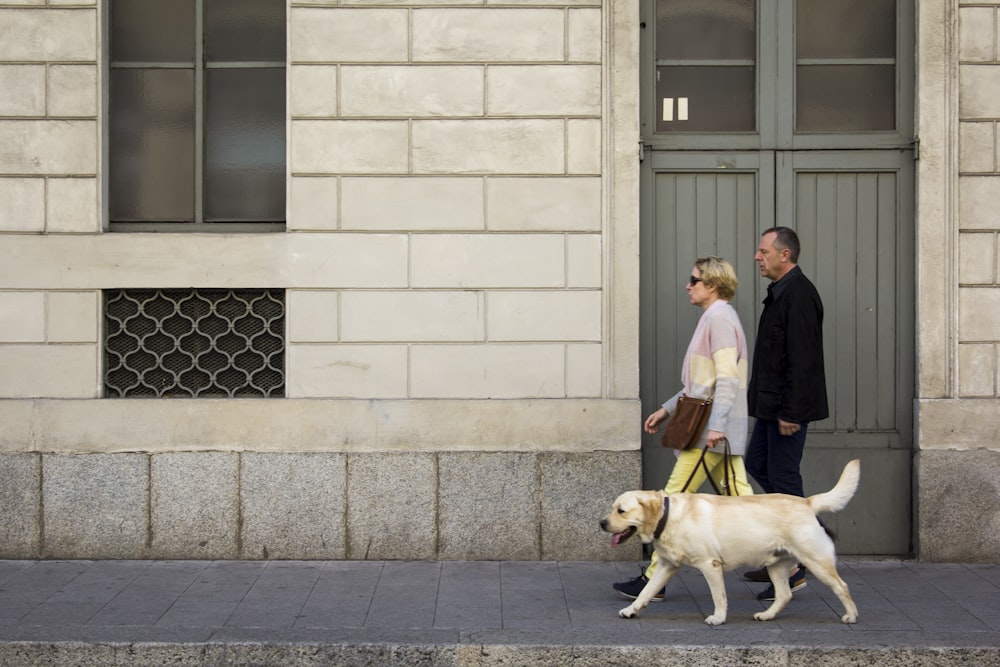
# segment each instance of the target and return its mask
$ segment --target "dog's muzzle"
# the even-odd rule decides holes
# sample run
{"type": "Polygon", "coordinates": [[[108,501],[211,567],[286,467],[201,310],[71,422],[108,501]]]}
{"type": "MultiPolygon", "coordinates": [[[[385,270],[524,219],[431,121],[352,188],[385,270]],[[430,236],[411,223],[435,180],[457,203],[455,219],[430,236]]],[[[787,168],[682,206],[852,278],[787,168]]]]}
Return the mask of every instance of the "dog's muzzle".
{"type": "MultiPolygon", "coordinates": [[[[612,535],[612,546],[616,546],[622,543],[632,536],[637,530],[635,526],[630,526],[625,529],[612,535]]],[[[602,519],[600,522],[600,528],[606,532],[611,532],[607,519],[602,519]]]]}

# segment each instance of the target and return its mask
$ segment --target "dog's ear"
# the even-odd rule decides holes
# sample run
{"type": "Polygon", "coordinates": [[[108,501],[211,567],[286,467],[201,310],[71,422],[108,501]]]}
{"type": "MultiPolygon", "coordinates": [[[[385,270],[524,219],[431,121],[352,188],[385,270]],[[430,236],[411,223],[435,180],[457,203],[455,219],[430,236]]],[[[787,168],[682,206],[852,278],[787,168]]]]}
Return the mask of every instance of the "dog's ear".
{"type": "Polygon", "coordinates": [[[639,502],[642,509],[643,518],[642,533],[647,535],[651,535],[655,532],[656,526],[662,516],[663,508],[663,493],[652,491],[642,492],[639,502]]]}

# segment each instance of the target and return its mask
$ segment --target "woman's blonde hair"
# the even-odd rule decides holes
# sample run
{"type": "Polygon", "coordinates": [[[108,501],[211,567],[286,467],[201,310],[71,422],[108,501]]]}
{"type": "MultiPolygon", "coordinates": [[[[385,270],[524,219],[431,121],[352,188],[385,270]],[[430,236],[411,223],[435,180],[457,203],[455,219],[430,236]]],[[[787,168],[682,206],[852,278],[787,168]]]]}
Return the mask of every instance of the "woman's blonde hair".
{"type": "Polygon", "coordinates": [[[713,256],[699,258],[694,262],[701,274],[702,280],[706,287],[714,287],[720,299],[730,301],[735,295],[738,282],[734,267],[725,259],[713,256]]]}

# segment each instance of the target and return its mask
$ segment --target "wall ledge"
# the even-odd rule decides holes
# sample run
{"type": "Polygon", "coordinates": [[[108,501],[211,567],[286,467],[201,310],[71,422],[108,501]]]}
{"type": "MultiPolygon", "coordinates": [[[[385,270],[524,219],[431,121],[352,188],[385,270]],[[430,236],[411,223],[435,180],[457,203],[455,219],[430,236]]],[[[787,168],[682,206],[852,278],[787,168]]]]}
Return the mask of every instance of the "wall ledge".
{"type": "Polygon", "coordinates": [[[920,399],[915,402],[915,422],[917,426],[916,448],[920,450],[964,450],[985,449],[1000,452],[1000,399],[986,398],[978,399],[920,399]]]}
{"type": "Polygon", "coordinates": [[[305,399],[104,399],[94,400],[0,399],[0,422],[6,425],[0,434],[0,452],[81,453],[195,451],[324,452],[421,451],[638,451],[641,441],[641,406],[638,399],[386,400],[305,399]]]}

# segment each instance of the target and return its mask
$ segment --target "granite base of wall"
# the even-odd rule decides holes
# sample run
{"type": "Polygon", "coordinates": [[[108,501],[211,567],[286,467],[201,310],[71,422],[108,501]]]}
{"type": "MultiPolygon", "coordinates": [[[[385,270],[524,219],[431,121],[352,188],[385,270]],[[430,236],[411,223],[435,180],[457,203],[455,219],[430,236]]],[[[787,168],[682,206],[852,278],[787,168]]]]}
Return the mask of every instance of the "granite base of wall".
{"type": "Polygon", "coordinates": [[[1000,552],[1000,452],[983,449],[962,451],[923,451],[918,454],[915,469],[916,473],[918,554],[920,559],[927,562],[963,562],[996,563],[1000,552]]]}
{"type": "Polygon", "coordinates": [[[0,453],[0,558],[171,559],[389,559],[496,560],[638,560],[641,556],[639,543],[614,548],[597,524],[619,492],[641,486],[641,455],[639,451],[590,452],[294,453],[209,452],[74,454],[0,453]]]}

